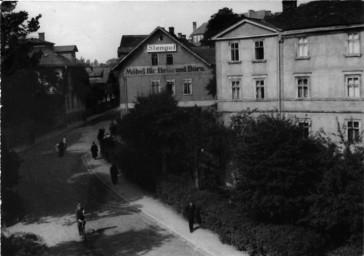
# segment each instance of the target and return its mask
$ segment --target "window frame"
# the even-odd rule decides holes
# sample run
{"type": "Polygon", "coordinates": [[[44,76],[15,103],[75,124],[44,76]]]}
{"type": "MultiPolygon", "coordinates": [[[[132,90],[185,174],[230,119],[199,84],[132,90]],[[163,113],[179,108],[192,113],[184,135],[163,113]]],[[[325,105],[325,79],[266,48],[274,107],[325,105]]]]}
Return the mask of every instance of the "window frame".
{"type": "MultiPolygon", "coordinates": [[[[310,97],[311,78],[310,76],[304,75],[297,75],[299,76],[295,76],[295,80],[296,92],[296,98],[300,100],[302,100],[309,99],[310,97]],[[307,86],[306,84],[307,90],[307,94],[306,98],[305,96],[300,96],[300,87],[304,87],[303,88],[306,86],[300,86],[299,84],[299,80],[301,79],[307,79],[307,86]]],[[[304,90],[302,91],[304,92],[304,90]]],[[[304,93],[302,94],[304,95],[304,93]]]]}
{"type": "Polygon", "coordinates": [[[240,100],[242,98],[241,95],[242,88],[241,85],[241,81],[243,81],[239,78],[232,78],[230,79],[231,91],[231,99],[234,100],[240,100]],[[237,88],[238,90],[238,94],[234,93],[237,88]],[[235,84],[238,83],[238,85],[235,84]],[[235,96],[236,95],[238,96],[235,96]]]}
{"type": "Polygon", "coordinates": [[[187,78],[189,79],[183,79],[183,95],[192,95],[192,78],[187,78]],[[189,93],[186,93],[186,87],[187,83],[189,88],[189,93]]]}
{"type": "Polygon", "coordinates": [[[311,132],[312,122],[313,121],[309,118],[299,118],[298,120],[298,124],[300,128],[304,129],[304,131],[306,131],[305,129],[307,128],[307,135],[306,132],[304,133],[304,137],[307,138],[308,138],[311,132]]]}
{"type": "Polygon", "coordinates": [[[152,53],[151,56],[151,65],[154,66],[158,66],[159,64],[158,54],[156,53],[152,53]]]}
{"type": "Polygon", "coordinates": [[[356,142],[360,138],[362,123],[361,125],[361,120],[353,119],[347,119],[346,121],[345,119],[346,131],[346,137],[347,141],[352,142],[350,143],[356,142]],[[353,130],[353,131],[357,130],[357,133],[355,138],[350,139],[350,131],[353,130]],[[349,127],[349,123],[358,123],[358,127],[354,127],[354,125],[351,127],[349,127]]]}
{"type": "Polygon", "coordinates": [[[161,92],[160,80],[158,79],[155,79],[151,80],[151,93],[153,94],[157,94],[161,92]],[[157,87],[157,92],[154,90],[155,86],[154,82],[155,84],[157,81],[158,86],[157,87]]]}
{"type": "Polygon", "coordinates": [[[254,43],[254,60],[257,61],[264,61],[265,59],[264,41],[265,40],[255,40],[254,43]],[[262,51],[261,54],[262,54],[262,58],[258,58],[258,56],[260,52],[261,51],[262,51]],[[257,43],[261,43],[262,45],[257,47],[257,43]]]}
{"type": "MultiPolygon", "coordinates": [[[[353,99],[360,99],[361,97],[361,83],[362,83],[361,79],[361,75],[359,74],[347,74],[344,79],[345,89],[345,94],[346,98],[353,99]],[[358,78],[358,82],[357,86],[358,90],[358,96],[350,96],[349,93],[349,86],[348,79],[352,79],[354,78],[358,78]]],[[[354,89],[354,95],[355,93],[355,87],[354,89]]]]}
{"type": "Polygon", "coordinates": [[[168,88],[168,84],[171,83],[173,83],[172,90],[172,96],[175,96],[175,79],[168,79],[167,81],[166,79],[166,84],[165,89],[167,93],[168,88]]]}
{"type": "Polygon", "coordinates": [[[346,56],[350,57],[354,56],[354,57],[358,56],[359,58],[361,55],[360,38],[360,33],[358,32],[353,32],[351,33],[347,33],[346,46],[346,56]],[[357,35],[357,39],[353,38],[352,40],[350,37],[352,34],[353,36],[357,35]],[[354,49],[356,45],[358,49],[356,50],[359,52],[355,52],[354,49]],[[352,47],[352,51],[350,50],[352,47]]]}
{"type": "Polygon", "coordinates": [[[229,42],[230,59],[230,62],[236,63],[240,62],[240,46],[239,42],[235,41],[233,42],[229,42]]]}
{"type": "Polygon", "coordinates": [[[305,37],[301,37],[297,38],[296,51],[296,59],[308,59],[310,58],[309,47],[309,41],[307,36],[303,36],[305,37]],[[306,55],[304,53],[305,47],[307,52],[306,55]],[[302,53],[301,55],[301,51],[302,49],[302,53]],[[302,40],[303,42],[300,41],[302,40]]]}
{"type": "Polygon", "coordinates": [[[173,55],[174,54],[169,53],[167,53],[166,56],[166,65],[173,65],[173,60],[174,62],[173,55]],[[170,64],[169,61],[168,60],[170,60],[170,64]]]}
{"type": "Polygon", "coordinates": [[[266,98],[266,79],[264,78],[254,78],[255,86],[256,98],[255,96],[256,100],[265,100],[266,98]],[[258,95],[258,88],[261,89],[262,89],[263,94],[263,98],[261,94],[261,92],[259,97],[258,98],[259,93],[258,95]],[[258,86],[258,82],[263,82],[263,85],[259,84],[258,86]]]}

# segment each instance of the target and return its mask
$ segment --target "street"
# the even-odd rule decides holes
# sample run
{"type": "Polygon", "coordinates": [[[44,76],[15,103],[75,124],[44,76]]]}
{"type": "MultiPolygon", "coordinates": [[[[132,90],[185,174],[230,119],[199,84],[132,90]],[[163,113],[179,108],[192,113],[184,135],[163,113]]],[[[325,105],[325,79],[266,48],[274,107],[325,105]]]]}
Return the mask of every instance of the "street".
{"type": "Polygon", "coordinates": [[[22,222],[8,228],[11,233],[18,231],[31,232],[42,236],[50,248],[49,255],[170,255],[206,255],[184,240],[168,231],[140,212],[137,206],[132,206],[116,195],[106,187],[87,170],[81,157],[89,152],[92,141],[96,141],[97,129],[101,126],[108,128],[110,121],[103,122],[75,129],[70,132],[55,137],[43,143],[36,145],[20,154],[23,161],[20,168],[21,181],[17,187],[22,199],[25,215],[22,222]],[[86,227],[87,236],[86,240],[79,236],[75,219],[76,204],[80,202],[85,206],[87,222],[86,227]],[[67,151],[64,157],[58,157],[54,147],[63,137],[67,138],[67,151]]]}

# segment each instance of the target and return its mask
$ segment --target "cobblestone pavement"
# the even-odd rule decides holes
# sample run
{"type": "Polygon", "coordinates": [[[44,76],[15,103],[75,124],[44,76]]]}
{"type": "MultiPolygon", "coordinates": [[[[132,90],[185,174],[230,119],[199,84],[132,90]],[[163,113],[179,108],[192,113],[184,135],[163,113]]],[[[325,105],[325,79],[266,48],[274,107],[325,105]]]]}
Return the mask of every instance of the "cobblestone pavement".
{"type": "MultiPolygon", "coordinates": [[[[17,188],[23,201],[23,205],[26,215],[22,222],[7,228],[8,232],[12,233],[18,231],[31,232],[41,235],[50,247],[48,255],[65,255],[69,256],[96,255],[110,256],[115,255],[192,255],[201,256],[206,254],[180,237],[173,234],[140,212],[138,206],[128,204],[109,190],[101,183],[87,170],[82,161],[82,156],[88,151],[90,138],[86,138],[82,135],[87,127],[82,127],[56,136],[34,146],[22,152],[20,156],[23,160],[20,170],[22,178],[17,188]],[[75,207],[78,202],[85,204],[87,223],[86,227],[87,235],[86,241],[78,235],[75,219],[75,207]],[[66,137],[68,141],[68,148],[65,157],[58,157],[54,151],[54,146],[62,137],[66,137]]],[[[106,129],[110,121],[103,123],[106,129]]]]}

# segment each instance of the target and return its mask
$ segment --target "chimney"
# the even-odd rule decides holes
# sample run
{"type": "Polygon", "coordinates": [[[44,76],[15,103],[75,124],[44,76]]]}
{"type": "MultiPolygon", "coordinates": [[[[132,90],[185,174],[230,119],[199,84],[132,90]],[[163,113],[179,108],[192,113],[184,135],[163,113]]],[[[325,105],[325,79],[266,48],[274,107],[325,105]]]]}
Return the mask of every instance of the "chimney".
{"type": "Polygon", "coordinates": [[[43,31],[42,33],[38,33],[39,37],[39,39],[45,41],[45,34],[43,31]]]}
{"type": "Polygon", "coordinates": [[[282,11],[285,12],[289,10],[295,9],[297,6],[297,0],[283,0],[282,3],[282,11]]]}
{"type": "Polygon", "coordinates": [[[178,37],[181,38],[182,34],[183,33],[178,33],[178,37]]]}
{"type": "Polygon", "coordinates": [[[172,35],[174,35],[174,27],[169,27],[169,33],[172,35]]]}
{"type": "Polygon", "coordinates": [[[197,27],[197,23],[195,22],[193,22],[193,32],[196,31],[197,27]]]}

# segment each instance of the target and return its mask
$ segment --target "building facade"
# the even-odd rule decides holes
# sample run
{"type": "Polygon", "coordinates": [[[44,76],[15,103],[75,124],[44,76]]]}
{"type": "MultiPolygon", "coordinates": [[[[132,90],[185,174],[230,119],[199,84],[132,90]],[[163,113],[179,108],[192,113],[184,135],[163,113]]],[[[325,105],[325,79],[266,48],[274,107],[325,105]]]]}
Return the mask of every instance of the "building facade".
{"type": "Polygon", "coordinates": [[[118,79],[120,90],[120,107],[124,110],[134,106],[137,96],[166,91],[172,94],[178,102],[179,106],[185,107],[200,106],[209,106],[215,103],[213,97],[209,95],[205,87],[213,77],[214,53],[214,49],[199,48],[194,49],[187,45],[188,41],[186,39],[175,36],[172,28],[169,32],[158,26],[154,31],[141,42],[112,69],[118,79]]]}
{"type": "MultiPolygon", "coordinates": [[[[216,58],[218,109],[227,123],[233,114],[248,108],[255,109],[257,113],[268,112],[278,112],[289,116],[296,117],[308,133],[322,129],[329,135],[337,133],[339,124],[347,139],[352,140],[362,133],[364,124],[364,103],[363,70],[364,64],[363,53],[364,23],[364,2],[327,2],[315,1],[297,7],[293,6],[282,13],[263,20],[245,19],[232,26],[214,37],[216,44],[216,58]]],[[[334,141],[339,140],[336,136],[332,136],[334,141]]]]}

